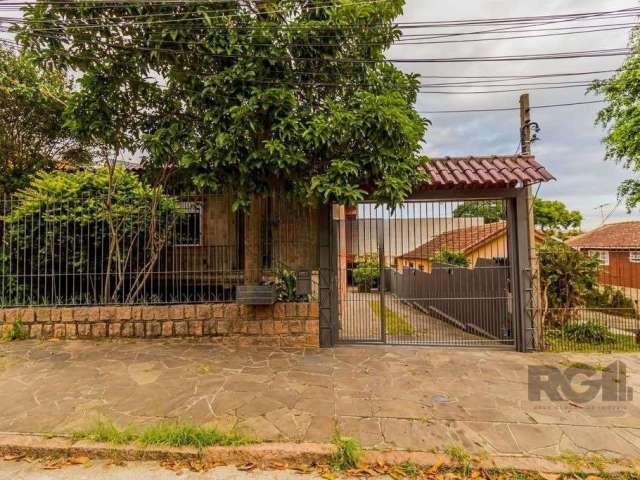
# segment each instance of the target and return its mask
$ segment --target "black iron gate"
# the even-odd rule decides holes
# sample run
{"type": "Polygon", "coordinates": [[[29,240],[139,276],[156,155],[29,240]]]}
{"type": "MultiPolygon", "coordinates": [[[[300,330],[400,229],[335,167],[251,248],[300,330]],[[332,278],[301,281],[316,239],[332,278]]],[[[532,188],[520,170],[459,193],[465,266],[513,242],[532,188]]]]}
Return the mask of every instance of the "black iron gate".
{"type": "Polygon", "coordinates": [[[507,200],[475,200],[454,202],[430,201],[412,201],[394,211],[367,203],[346,211],[333,224],[336,259],[334,282],[338,291],[335,308],[337,319],[337,340],[341,343],[364,343],[466,346],[515,346],[514,309],[510,253],[513,243],[507,221],[507,200]]]}

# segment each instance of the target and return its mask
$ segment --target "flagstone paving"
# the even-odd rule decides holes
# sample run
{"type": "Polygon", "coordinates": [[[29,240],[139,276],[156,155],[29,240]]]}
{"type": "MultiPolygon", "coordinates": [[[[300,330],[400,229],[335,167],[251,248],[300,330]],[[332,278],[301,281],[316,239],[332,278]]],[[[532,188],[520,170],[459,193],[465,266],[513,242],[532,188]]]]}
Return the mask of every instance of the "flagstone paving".
{"type": "Polygon", "coordinates": [[[456,443],[472,451],[506,454],[556,455],[562,452],[582,453],[596,451],[617,456],[640,458],[640,354],[598,355],[523,354],[501,350],[447,349],[400,347],[344,347],[333,349],[283,349],[253,348],[231,349],[203,341],[174,340],[166,341],[23,341],[0,344],[0,432],[67,433],[85,427],[99,418],[108,418],[123,426],[172,419],[218,425],[221,429],[241,429],[265,441],[330,441],[337,425],[342,434],[357,437],[367,448],[429,450],[456,443]],[[586,404],[528,400],[528,365],[559,365],[567,359],[605,365],[617,359],[627,364],[626,384],[634,389],[635,399],[628,401],[603,401],[599,398],[586,404]]]}

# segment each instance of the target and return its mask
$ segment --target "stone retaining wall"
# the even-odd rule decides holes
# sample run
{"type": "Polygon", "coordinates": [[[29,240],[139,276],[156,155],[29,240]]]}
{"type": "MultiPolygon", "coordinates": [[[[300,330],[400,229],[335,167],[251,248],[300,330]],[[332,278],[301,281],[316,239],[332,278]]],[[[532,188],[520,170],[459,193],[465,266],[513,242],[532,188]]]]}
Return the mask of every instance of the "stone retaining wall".
{"type": "Polygon", "coordinates": [[[21,320],[24,335],[31,338],[97,338],[110,337],[114,338],[131,337],[143,338],[180,337],[211,337],[222,343],[237,345],[304,346],[319,346],[319,311],[317,303],[278,303],[271,306],[249,306],[234,304],[209,304],[185,305],[56,307],[39,307],[0,309],[0,331],[7,332],[17,320],[21,320]]]}

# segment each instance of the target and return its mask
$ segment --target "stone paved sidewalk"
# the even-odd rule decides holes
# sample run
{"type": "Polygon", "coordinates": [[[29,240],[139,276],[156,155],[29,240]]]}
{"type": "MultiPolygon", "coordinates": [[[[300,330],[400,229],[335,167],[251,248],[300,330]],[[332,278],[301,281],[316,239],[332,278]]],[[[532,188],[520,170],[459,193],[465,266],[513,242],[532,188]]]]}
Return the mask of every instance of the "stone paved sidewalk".
{"type": "Polygon", "coordinates": [[[103,416],[122,424],[152,422],[172,418],[245,430],[264,440],[329,442],[337,424],[343,434],[355,436],[367,447],[428,451],[455,442],[470,450],[493,453],[554,455],[564,452],[598,451],[617,456],[640,457],[640,355],[593,355],[523,354],[507,351],[389,347],[343,347],[334,349],[284,350],[253,348],[230,350],[206,342],[174,341],[47,341],[24,341],[0,344],[0,432],[56,433],[71,432],[103,416]],[[527,366],[532,365],[560,365],[568,359],[605,365],[617,358],[627,363],[627,384],[635,389],[635,400],[627,402],[604,402],[598,399],[584,405],[548,401],[530,402],[527,398],[527,366]]]}

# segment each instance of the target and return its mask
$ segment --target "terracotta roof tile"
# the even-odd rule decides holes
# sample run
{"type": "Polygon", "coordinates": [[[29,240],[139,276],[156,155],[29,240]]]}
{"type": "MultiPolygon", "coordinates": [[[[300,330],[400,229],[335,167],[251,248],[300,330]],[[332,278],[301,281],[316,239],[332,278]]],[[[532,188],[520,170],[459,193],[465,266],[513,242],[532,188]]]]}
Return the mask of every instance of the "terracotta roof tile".
{"type": "Polygon", "coordinates": [[[422,186],[421,190],[459,188],[499,188],[514,187],[519,185],[550,181],[555,179],[543,166],[536,162],[534,156],[518,156],[452,157],[431,159],[425,166],[425,170],[431,175],[431,179],[422,186]]]}
{"type": "Polygon", "coordinates": [[[575,248],[582,249],[596,248],[605,249],[640,249],[640,221],[629,221],[625,222],[606,224],[593,230],[567,240],[568,244],[575,248]]]}
{"type": "Polygon", "coordinates": [[[409,259],[428,259],[444,248],[450,250],[459,251],[467,254],[493,237],[502,234],[506,229],[506,222],[492,223],[461,228],[442,233],[434,237],[427,242],[413,250],[403,255],[402,258],[409,259]]]}

